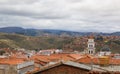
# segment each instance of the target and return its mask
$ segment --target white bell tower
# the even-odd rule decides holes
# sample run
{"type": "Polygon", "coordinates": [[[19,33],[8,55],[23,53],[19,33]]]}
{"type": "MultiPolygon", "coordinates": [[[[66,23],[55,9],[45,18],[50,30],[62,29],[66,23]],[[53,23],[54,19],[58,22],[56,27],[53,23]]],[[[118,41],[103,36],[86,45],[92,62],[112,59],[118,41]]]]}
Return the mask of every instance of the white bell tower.
{"type": "Polygon", "coordinates": [[[95,45],[94,38],[92,37],[90,38],[89,38],[87,43],[88,45],[87,49],[87,53],[92,55],[95,54],[95,45]]]}

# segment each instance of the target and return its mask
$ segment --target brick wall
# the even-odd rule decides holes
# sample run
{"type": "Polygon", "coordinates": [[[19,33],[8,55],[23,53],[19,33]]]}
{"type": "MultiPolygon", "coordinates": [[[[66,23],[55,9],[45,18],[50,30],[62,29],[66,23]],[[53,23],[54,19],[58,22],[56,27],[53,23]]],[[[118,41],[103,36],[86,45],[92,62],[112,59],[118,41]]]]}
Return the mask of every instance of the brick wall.
{"type": "Polygon", "coordinates": [[[86,70],[78,68],[72,66],[64,65],[60,65],[58,66],[44,70],[40,72],[34,74],[88,74],[88,70],[86,70]]]}

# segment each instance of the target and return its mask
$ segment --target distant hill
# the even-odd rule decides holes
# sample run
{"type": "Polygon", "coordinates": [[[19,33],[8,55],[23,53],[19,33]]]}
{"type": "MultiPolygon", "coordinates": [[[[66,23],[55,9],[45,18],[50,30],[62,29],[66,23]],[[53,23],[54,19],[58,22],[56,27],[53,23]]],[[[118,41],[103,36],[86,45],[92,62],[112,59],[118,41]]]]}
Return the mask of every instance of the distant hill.
{"type": "Polygon", "coordinates": [[[20,27],[3,27],[5,28],[0,28],[0,32],[9,33],[24,33],[25,31],[26,30],[20,27]]]}
{"type": "Polygon", "coordinates": [[[18,48],[33,49],[42,49],[57,48],[62,49],[63,48],[63,44],[67,45],[68,44],[72,41],[72,38],[70,37],[65,38],[63,37],[64,38],[60,37],[45,37],[39,36],[41,37],[26,36],[18,34],[12,34],[4,33],[0,33],[0,48],[9,48],[7,47],[14,49],[14,48],[18,48]]]}
{"type": "Polygon", "coordinates": [[[111,33],[111,35],[115,35],[120,36],[120,32],[113,32],[115,33],[111,33]]]}
{"type": "MultiPolygon", "coordinates": [[[[85,49],[86,49],[87,45],[87,41],[86,38],[82,37],[83,36],[79,37],[67,37],[51,36],[29,36],[17,34],[11,33],[13,34],[5,33],[0,33],[0,48],[9,48],[14,49],[19,48],[23,48],[32,50],[47,49],[55,48],[67,50],[71,49],[75,50],[82,51],[85,49]]],[[[100,36],[101,37],[95,38],[96,46],[96,51],[98,51],[105,45],[111,46],[110,47],[111,51],[114,52],[120,53],[120,49],[119,51],[120,45],[120,40],[118,39],[108,39],[107,37],[107,41],[100,36]]]]}
{"type": "MultiPolygon", "coordinates": [[[[19,34],[30,36],[46,36],[44,35],[50,36],[54,36],[52,35],[57,36],[82,36],[89,35],[93,32],[78,32],[70,31],[58,30],[44,29],[26,29],[19,27],[3,27],[5,28],[0,28],[0,32],[6,33],[10,33],[19,34]]],[[[120,36],[120,32],[110,33],[104,33],[100,32],[102,33],[95,33],[95,35],[105,35],[110,36],[111,35],[120,36]]]]}
{"type": "Polygon", "coordinates": [[[0,32],[4,33],[8,33],[12,34],[10,33],[15,34],[19,34],[26,35],[35,36],[36,32],[36,30],[34,29],[26,29],[19,27],[3,27],[5,28],[0,28],[0,32]]]}

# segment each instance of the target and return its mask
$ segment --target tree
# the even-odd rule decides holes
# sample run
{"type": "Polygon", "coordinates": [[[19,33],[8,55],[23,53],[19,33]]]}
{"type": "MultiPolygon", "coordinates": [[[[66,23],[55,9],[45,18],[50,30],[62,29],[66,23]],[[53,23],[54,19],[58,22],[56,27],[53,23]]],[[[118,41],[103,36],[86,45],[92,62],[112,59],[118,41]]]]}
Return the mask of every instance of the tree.
{"type": "Polygon", "coordinates": [[[0,50],[0,55],[2,55],[6,52],[4,50],[0,50]]]}

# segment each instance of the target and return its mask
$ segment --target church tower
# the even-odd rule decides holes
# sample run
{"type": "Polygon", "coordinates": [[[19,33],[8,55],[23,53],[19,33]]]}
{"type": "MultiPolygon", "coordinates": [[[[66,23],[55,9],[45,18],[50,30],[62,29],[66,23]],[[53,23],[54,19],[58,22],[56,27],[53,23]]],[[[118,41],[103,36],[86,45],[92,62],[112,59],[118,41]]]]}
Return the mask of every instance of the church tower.
{"type": "Polygon", "coordinates": [[[88,39],[87,46],[88,44],[87,49],[87,53],[92,55],[95,54],[95,44],[93,36],[92,36],[88,39]]]}

